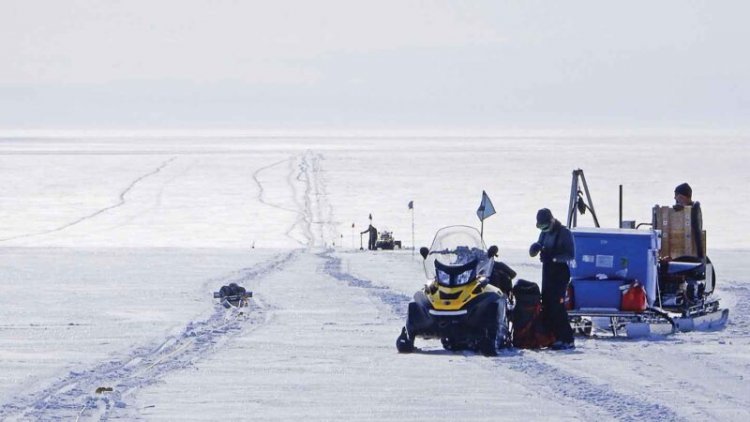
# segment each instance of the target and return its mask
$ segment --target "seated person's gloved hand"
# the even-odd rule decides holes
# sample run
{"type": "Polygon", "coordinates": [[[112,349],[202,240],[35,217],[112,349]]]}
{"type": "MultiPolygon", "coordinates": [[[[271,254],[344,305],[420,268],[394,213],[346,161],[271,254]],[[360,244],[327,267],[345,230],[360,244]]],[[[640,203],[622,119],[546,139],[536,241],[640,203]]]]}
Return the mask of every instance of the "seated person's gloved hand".
{"type": "Polygon", "coordinates": [[[542,252],[542,246],[540,243],[536,242],[531,245],[529,250],[529,254],[531,257],[535,257],[541,250],[542,252]]]}

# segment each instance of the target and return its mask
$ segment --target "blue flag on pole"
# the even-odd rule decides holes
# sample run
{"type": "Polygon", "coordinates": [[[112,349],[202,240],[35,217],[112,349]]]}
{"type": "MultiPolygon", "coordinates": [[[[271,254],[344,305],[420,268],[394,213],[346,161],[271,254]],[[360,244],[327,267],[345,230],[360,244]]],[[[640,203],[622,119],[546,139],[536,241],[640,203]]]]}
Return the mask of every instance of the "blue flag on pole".
{"type": "Polygon", "coordinates": [[[480,220],[481,221],[495,214],[496,212],[494,207],[490,199],[484,190],[482,194],[482,199],[479,207],[477,210],[477,215],[480,220]]]}

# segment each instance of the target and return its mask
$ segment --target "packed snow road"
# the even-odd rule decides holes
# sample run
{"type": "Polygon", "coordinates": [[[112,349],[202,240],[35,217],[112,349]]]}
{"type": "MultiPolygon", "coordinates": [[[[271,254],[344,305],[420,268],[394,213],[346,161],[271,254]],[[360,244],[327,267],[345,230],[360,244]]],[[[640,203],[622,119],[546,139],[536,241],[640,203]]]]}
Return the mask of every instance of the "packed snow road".
{"type": "Polygon", "coordinates": [[[527,400],[542,401],[538,393],[525,387],[522,382],[523,376],[472,354],[448,354],[442,351],[400,356],[395,354],[394,333],[401,320],[383,293],[388,289],[365,283],[354,285],[343,280],[340,273],[332,274],[329,255],[305,253],[286,270],[266,279],[253,289],[268,307],[268,322],[261,327],[238,336],[214,355],[196,364],[193,370],[176,373],[167,377],[162,384],[144,389],[138,396],[139,406],[148,408],[143,413],[148,420],[168,419],[173,415],[221,414],[231,419],[243,417],[260,420],[290,420],[305,419],[328,420],[403,420],[406,413],[411,420],[439,419],[495,420],[502,414],[529,415],[553,414],[572,419],[576,414],[559,403],[549,402],[530,410],[527,400]],[[454,404],[440,403],[439,396],[454,404]]]}
{"type": "MultiPolygon", "coordinates": [[[[420,353],[397,355],[394,343],[403,320],[410,293],[421,280],[418,262],[407,252],[363,253],[296,250],[265,255],[258,263],[195,284],[205,302],[210,302],[210,289],[235,280],[251,289],[255,296],[246,318],[234,320],[220,307],[188,306],[192,313],[154,303],[152,311],[187,319],[181,324],[170,319],[164,338],[132,344],[134,328],[117,321],[104,321],[111,346],[94,345],[102,357],[71,365],[68,373],[49,370],[24,390],[7,384],[1,414],[4,420],[81,419],[206,420],[217,414],[230,419],[287,420],[301,418],[320,420],[402,420],[407,411],[414,420],[499,420],[505,415],[533,419],[592,420],[638,420],[654,418],[670,420],[742,419],[747,385],[742,376],[745,356],[717,353],[732,347],[720,332],[680,334],[672,337],[638,341],[606,338],[580,339],[575,352],[511,351],[491,359],[472,353],[444,352],[437,341],[419,343],[420,353]],[[100,386],[114,390],[95,393],[100,386]]],[[[76,349],[76,341],[54,345],[40,338],[36,344],[54,350],[76,349]]],[[[96,259],[83,253],[78,257],[68,251],[67,260],[96,265],[96,259]]],[[[109,300],[104,290],[92,293],[103,301],[109,300]]],[[[732,340],[748,345],[747,333],[732,340]]],[[[176,260],[163,252],[161,260],[176,260]]],[[[98,331],[92,341],[106,334],[98,331]]]]}

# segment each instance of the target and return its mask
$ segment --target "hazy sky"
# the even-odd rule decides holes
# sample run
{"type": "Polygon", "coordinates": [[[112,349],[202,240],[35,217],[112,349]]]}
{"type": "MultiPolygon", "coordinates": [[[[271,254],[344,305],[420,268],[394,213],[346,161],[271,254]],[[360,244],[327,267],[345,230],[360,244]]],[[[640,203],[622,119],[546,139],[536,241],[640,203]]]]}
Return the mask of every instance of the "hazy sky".
{"type": "Polygon", "coordinates": [[[750,1],[412,1],[404,0],[352,1],[239,1],[205,0],[146,1],[0,0],[0,129],[69,128],[221,128],[260,129],[341,128],[397,129],[404,128],[664,127],[729,129],[750,127],[750,58],[748,54],[750,1]]]}

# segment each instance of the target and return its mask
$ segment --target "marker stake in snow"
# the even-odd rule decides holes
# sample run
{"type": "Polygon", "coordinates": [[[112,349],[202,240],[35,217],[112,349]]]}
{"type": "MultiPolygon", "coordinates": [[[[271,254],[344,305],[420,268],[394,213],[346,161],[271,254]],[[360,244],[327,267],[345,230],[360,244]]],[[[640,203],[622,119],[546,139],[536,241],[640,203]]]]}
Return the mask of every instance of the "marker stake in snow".
{"type": "Polygon", "coordinates": [[[414,212],[414,202],[413,200],[408,203],[408,209],[411,210],[412,224],[412,257],[414,257],[415,253],[416,246],[415,243],[415,233],[414,212]]]}

